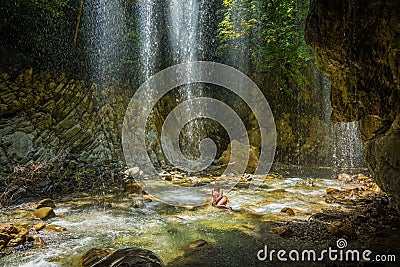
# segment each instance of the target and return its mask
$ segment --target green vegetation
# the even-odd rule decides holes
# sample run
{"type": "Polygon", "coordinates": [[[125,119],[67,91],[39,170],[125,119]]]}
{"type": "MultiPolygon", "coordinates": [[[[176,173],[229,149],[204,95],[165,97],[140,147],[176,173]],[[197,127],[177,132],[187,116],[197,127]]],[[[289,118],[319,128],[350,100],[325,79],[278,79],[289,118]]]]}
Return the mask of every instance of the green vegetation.
{"type": "Polygon", "coordinates": [[[244,71],[249,71],[248,75],[257,76],[268,76],[272,72],[289,80],[297,80],[296,83],[304,85],[305,81],[300,72],[314,57],[311,50],[304,40],[304,22],[309,6],[309,1],[283,0],[284,1],[272,0],[262,0],[258,1],[240,0],[224,0],[223,5],[224,20],[219,24],[220,55],[228,61],[233,58],[238,68],[244,68],[244,71]],[[236,57],[240,57],[243,59],[238,61],[236,57]],[[247,63],[250,68],[242,65],[247,63]],[[245,60],[249,62],[242,62],[245,60]]]}
{"type": "MultiPolygon", "coordinates": [[[[315,58],[311,49],[304,41],[304,33],[305,21],[309,7],[309,0],[224,0],[221,12],[224,19],[219,23],[218,32],[218,37],[220,44],[218,52],[221,60],[241,70],[251,77],[258,85],[266,97],[273,111],[278,131],[278,140],[277,157],[280,162],[288,162],[290,158],[296,158],[301,161],[311,159],[307,141],[313,135],[311,123],[321,125],[325,119],[324,98],[321,81],[321,76],[315,65],[315,58]]],[[[327,157],[326,151],[320,151],[318,149],[312,152],[314,158],[320,160],[327,157]]]]}

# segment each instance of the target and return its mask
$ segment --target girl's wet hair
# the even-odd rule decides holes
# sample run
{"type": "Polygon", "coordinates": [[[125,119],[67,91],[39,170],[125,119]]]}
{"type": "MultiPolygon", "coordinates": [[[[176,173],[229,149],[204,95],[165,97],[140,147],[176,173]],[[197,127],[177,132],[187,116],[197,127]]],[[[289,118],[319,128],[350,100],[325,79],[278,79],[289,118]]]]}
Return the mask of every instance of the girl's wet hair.
{"type": "Polygon", "coordinates": [[[214,191],[220,192],[221,188],[220,189],[220,185],[217,181],[214,185],[213,190],[214,188],[214,191]]]}

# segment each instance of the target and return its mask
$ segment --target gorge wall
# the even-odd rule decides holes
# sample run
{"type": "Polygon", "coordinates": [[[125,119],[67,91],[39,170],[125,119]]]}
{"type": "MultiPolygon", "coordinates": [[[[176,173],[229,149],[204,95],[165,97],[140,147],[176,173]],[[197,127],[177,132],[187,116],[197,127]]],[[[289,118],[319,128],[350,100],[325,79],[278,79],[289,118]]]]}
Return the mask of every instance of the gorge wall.
{"type": "Polygon", "coordinates": [[[331,100],[333,109],[332,114],[333,119],[339,121],[359,121],[361,134],[365,149],[365,159],[369,170],[381,188],[389,194],[394,205],[400,211],[400,73],[400,2],[395,0],[388,1],[346,0],[335,0],[331,1],[313,0],[307,20],[305,38],[307,43],[311,45],[317,57],[319,67],[332,82],[331,100]]]}
{"type": "Polygon", "coordinates": [[[85,167],[99,170],[106,166],[115,167],[124,165],[120,136],[125,109],[134,91],[123,86],[105,86],[99,89],[93,84],[78,80],[68,79],[65,74],[45,72],[39,72],[29,69],[24,72],[18,70],[0,72],[0,162],[1,166],[0,175],[5,175],[11,172],[17,164],[25,164],[31,161],[36,163],[40,162],[57,160],[61,162],[60,171],[67,172],[67,169],[76,169],[82,171],[85,167]]]}

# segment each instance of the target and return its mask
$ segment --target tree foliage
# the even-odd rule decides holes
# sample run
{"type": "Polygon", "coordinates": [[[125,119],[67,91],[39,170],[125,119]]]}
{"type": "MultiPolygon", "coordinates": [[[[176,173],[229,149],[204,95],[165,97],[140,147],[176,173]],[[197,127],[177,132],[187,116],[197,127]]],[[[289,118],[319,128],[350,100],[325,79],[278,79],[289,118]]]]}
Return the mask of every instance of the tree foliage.
{"type": "MultiPolygon", "coordinates": [[[[224,17],[223,21],[219,23],[220,55],[229,62],[232,57],[234,62],[246,62],[250,69],[247,68],[247,72],[262,75],[268,74],[271,70],[275,72],[279,69],[283,73],[291,73],[298,75],[297,70],[309,62],[313,57],[311,50],[305,42],[303,38],[304,34],[304,22],[308,9],[309,1],[287,0],[224,0],[224,7],[222,11],[224,17]],[[237,57],[245,58],[240,61],[237,60],[237,57]]],[[[240,66],[236,67],[242,67],[246,72],[246,67],[240,66]]]]}

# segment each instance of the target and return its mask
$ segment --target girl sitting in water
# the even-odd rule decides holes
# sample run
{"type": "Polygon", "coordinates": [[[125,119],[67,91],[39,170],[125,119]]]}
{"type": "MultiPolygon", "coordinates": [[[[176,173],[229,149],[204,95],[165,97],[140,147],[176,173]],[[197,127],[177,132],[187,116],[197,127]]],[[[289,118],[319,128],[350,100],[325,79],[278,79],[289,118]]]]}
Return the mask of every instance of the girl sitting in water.
{"type": "Polygon", "coordinates": [[[218,208],[225,209],[232,211],[233,211],[232,208],[226,205],[228,203],[228,199],[227,197],[223,195],[223,191],[218,183],[217,182],[214,186],[214,189],[212,189],[212,206],[214,206],[218,208]]]}

